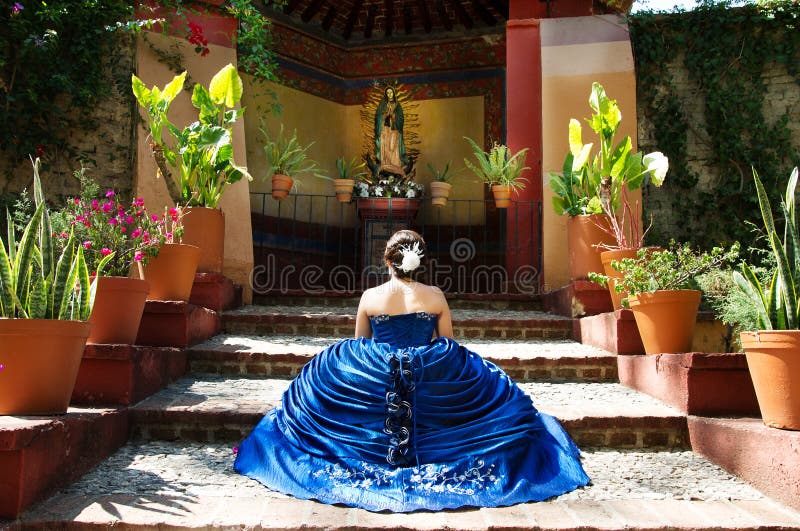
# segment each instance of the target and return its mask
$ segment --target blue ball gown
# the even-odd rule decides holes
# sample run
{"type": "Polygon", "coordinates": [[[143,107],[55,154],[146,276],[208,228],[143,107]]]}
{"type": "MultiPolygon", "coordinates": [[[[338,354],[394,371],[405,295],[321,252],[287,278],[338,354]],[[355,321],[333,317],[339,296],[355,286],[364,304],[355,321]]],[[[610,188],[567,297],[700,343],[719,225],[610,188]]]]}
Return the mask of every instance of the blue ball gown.
{"type": "Polygon", "coordinates": [[[547,499],[586,485],[590,481],[579,462],[579,450],[555,418],[537,411],[529,398],[501,369],[447,337],[432,341],[437,315],[420,312],[408,314],[371,316],[373,339],[346,339],[326,348],[306,365],[284,394],[281,405],[269,412],[239,446],[234,469],[274,490],[297,497],[379,511],[408,512],[421,509],[436,510],[466,506],[502,506],[547,499]]]}

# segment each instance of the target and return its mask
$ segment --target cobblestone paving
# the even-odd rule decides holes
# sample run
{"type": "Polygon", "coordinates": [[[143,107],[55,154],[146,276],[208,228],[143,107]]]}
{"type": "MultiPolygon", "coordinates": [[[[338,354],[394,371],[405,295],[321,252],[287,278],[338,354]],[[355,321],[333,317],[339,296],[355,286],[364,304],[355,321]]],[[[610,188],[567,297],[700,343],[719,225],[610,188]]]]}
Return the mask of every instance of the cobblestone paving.
{"type": "MultiPolygon", "coordinates": [[[[517,340],[479,339],[470,339],[458,342],[470,350],[486,357],[499,358],[526,358],[533,357],[566,358],[606,357],[610,354],[602,349],[568,340],[541,340],[521,339],[517,340]]],[[[312,355],[343,338],[339,337],[298,336],[284,335],[257,336],[241,335],[219,335],[189,349],[208,351],[212,350],[232,352],[268,352],[272,354],[280,354],[287,353],[312,355]]]]}
{"type": "MultiPolygon", "coordinates": [[[[62,490],[61,494],[91,496],[113,494],[128,494],[140,496],[165,495],[174,496],[246,498],[254,497],[283,498],[288,496],[270,491],[259,484],[234,472],[232,466],[234,455],[229,445],[152,442],[144,444],[128,444],[77,482],[62,490]]],[[[612,451],[601,449],[583,449],[583,465],[592,480],[592,485],[560,497],[558,501],[573,500],[669,499],[682,500],[757,500],[765,498],[761,493],[690,451],[612,451]]]]}
{"type": "MultiPolygon", "coordinates": [[[[267,315],[271,314],[292,315],[323,316],[355,316],[357,306],[341,308],[321,306],[271,306],[247,305],[240,308],[224,312],[222,316],[243,314],[252,315],[267,315]]],[[[526,320],[544,319],[553,320],[569,320],[569,318],[540,311],[469,309],[452,309],[451,314],[454,321],[470,319],[493,319],[526,320]]]]}

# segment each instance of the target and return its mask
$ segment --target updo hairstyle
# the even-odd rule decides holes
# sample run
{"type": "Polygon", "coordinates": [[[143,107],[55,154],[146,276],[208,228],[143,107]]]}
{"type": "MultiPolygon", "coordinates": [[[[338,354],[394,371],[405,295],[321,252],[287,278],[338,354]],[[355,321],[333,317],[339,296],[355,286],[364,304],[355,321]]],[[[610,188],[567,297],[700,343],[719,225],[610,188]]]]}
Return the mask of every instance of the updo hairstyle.
{"type": "Polygon", "coordinates": [[[425,257],[427,253],[424,240],[421,235],[414,231],[410,230],[400,230],[392,235],[387,242],[386,249],[384,255],[384,260],[388,262],[393,274],[400,279],[407,279],[412,278],[419,269],[419,267],[409,270],[402,269],[404,259],[408,253],[413,253],[416,248],[416,253],[421,259],[425,257]]]}

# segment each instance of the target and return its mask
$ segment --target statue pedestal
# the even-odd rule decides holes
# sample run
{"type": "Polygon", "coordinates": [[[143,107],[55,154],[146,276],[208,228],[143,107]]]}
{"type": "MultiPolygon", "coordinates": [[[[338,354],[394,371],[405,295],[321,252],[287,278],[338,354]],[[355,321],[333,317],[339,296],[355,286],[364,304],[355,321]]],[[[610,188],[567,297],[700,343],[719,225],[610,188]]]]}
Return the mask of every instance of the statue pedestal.
{"type": "Polygon", "coordinates": [[[394,198],[359,198],[357,202],[358,213],[361,220],[361,231],[362,237],[360,242],[362,273],[362,279],[368,288],[387,280],[389,274],[383,261],[383,256],[388,239],[398,230],[411,229],[422,202],[418,199],[394,198]]]}

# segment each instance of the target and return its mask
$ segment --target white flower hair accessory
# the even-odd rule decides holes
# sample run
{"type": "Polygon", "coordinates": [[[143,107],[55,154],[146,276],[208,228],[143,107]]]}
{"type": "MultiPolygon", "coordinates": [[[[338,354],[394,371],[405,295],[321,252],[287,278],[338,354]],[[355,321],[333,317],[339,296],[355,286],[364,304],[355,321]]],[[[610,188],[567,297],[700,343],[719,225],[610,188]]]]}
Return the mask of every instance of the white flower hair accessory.
{"type": "Polygon", "coordinates": [[[416,242],[411,246],[403,246],[400,251],[403,257],[399,269],[407,273],[413,271],[419,267],[424,254],[420,248],[418,242],[416,242]]]}

